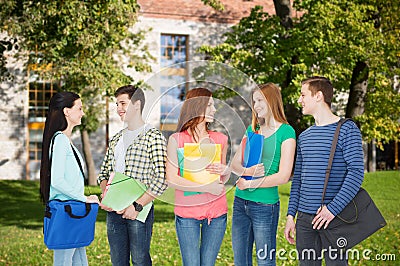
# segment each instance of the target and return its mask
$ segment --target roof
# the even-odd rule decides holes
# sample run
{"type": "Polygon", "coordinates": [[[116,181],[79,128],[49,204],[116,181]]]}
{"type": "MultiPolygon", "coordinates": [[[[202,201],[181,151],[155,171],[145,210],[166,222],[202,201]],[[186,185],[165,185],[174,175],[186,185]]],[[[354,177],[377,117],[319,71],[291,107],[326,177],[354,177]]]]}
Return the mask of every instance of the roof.
{"type": "Polygon", "coordinates": [[[138,0],[138,4],[140,5],[140,15],[146,17],[196,21],[234,24],[240,21],[240,19],[249,15],[253,7],[257,6],[263,6],[264,10],[265,11],[272,15],[275,14],[275,10],[273,0],[220,0],[224,7],[224,11],[218,11],[205,4],[200,0],[138,0]]]}

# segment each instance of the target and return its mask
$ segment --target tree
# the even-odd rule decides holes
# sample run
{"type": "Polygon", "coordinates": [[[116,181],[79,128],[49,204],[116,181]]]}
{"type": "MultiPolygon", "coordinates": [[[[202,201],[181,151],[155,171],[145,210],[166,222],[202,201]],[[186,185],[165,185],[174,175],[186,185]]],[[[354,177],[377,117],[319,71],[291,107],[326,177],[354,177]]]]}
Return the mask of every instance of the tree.
{"type": "Polygon", "coordinates": [[[93,160],[90,149],[89,134],[97,129],[101,121],[104,108],[104,98],[109,96],[114,88],[133,82],[132,78],[122,72],[122,65],[126,65],[136,71],[148,71],[151,67],[146,63],[153,58],[148,52],[147,47],[142,45],[145,32],[132,33],[130,29],[136,21],[138,9],[139,8],[135,0],[122,1],[118,0],[84,1],[75,0],[63,1],[59,0],[23,1],[9,1],[2,2],[1,11],[2,18],[0,25],[12,36],[18,36],[20,40],[21,51],[32,51],[28,55],[30,64],[38,63],[53,66],[50,70],[43,74],[60,81],[63,90],[74,91],[81,95],[84,103],[86,115],[80,128],[85,158],[88,167],[89,183],[93,185],[96,179],[93,160]],[[136,54],[132,51],[141,51],[136,54]]]}
{"type": "MultiPolygon", "coordinates": [[[[347,104],[346,99],[339,96],[350,93],[350,88],[359,88],[366,91],[360,95],[366,99],[361,99],[358,112],[350,112],[361,124],[361,129],[365,140],[376,139],[380,143],[398,139],[400,134],[399,121],[400,115],[399,95],[394,93],[392,84],[395,74],[399,72],[399,43],[393,40],[399,40],[399,7],[388,1],[346,1],[342,0],[320,1],[304,0],[294,2],[295,9],[303,15],[299,18],[294,18],[292,27],[287,14],[277,12],[281,17],[271,16],[258,7],[254,8],[249,17],[244,18],[227,33],[225,42],[214,47],[203,46],[200,50],[216,61],[227,63],[243,71],[259,83],[272,82],[280,84],[287,110],[297,100],[301,81],[304,77],[312,75],[325,75],[333,81],[337,93],[338,105],[342,105],[342,110],[347,104]],[[381,23],[378,27],[377,20],[381,23]]],[[[299,131],[310,123],[307,117],[288,117],[299,131]]],[[[287,114],[292,116],[297,113],[286,110],[287,114]]],[[[349,103],[353,105],[353,93],[349,103]]],[[[281,4],[286,1],[277,1],[281,4]]]]}

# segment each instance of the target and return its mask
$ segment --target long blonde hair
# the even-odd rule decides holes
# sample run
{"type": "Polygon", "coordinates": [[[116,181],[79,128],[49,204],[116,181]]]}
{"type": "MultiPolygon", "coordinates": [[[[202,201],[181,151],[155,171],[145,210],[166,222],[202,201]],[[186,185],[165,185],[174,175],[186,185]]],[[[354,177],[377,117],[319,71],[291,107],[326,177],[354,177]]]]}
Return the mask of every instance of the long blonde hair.
{"type": "MultiPolygon", "coordinates": [[[[267,101],[270,112],[267,112],[267,123],[269,123],[271,116],[278,122],[288,124],[284,111],[283,103],[280,88],[273,83],[265,83],[267,84],[262,84],[252,91],[251,101],[252,105],[252,127],[253,131],[258,130],[258,126],[266,123],[265,119],[256,117],[258,116],[254,109],[254,103],[253,96],[256,91],[260,91],[263,95],[267,101]]],[[[266,125],[269,126],[271,125],[266,125]]]]}

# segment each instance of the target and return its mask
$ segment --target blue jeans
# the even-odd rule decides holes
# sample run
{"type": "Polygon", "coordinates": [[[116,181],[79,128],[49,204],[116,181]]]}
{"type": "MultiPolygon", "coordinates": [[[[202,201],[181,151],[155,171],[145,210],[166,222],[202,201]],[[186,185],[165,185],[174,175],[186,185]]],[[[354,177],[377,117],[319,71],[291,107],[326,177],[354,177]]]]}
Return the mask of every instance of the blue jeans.
{"type": "Polygon", "coordinates": [[[108,240],[110,247],[110,253],[112,265],[117,266],[130,266],[130,254],[132,257],[132,265],[152,265],[150,254],[150,244],[152,233],[152,228],[154,220],[154,208],[153,206],[145,222],[145,223],[135,220],[125,219],[120,215],[115,212],[107,212],[107,230],[108,240]]]}
{"type": "Polygon", "coordinates": [[[217,218],[213,218],[209,224],[207,219],[200,220],[189,218],[183,218],[175,215],[175,221],[176,231],[181,252],[182,260],[184,266],[211,266],[215,265],[216,258],[220,249],[226,228],[227,220],[227,215],[225,214],[217,218]]]}
{"type": "Polygon", "coordinates": [[[56,266],[87,266],[88,264],[86,252],[85,247],[84,247],[79,248],[65,249],[60,249],[54,250],[53,261],[53,265],[56,266]]]}
{"type": "Polygon", "coordinates": [[[257,260],[258,265],[276,265],[276,237],[279,215],[280,203],[270,204],[259,203],[235,197],[233,206],[232,229],[232,244],[234,255],[234,264],[238,266],[245,266],[252,265],[252,257],[253,245],[255,241],[257,260]]]}
{"type": "Polygon", "coordinates": [[[298,212],[296,223],[296,248],[298,253],[300,265],[303,266],[318,266],[322,265],[322,254],[325,259],[326,266],[344,266],[348,265],[346,257],[346,252],[342,252],[337,249],[330,247],[330,243],[325,235],[326,231],[322,229],[318,230],[312,228],[313,225],[311,223],[315,216],[316,215],[298,212]]]}

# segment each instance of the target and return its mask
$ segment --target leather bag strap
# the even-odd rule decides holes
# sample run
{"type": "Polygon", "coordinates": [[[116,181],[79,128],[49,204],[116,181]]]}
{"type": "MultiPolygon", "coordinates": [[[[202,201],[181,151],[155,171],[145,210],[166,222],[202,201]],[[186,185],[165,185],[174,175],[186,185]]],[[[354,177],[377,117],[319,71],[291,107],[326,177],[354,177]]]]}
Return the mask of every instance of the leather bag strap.
{"type": "Polygon", "coordinates": [[[349,118],[341,118],[339,121],[335,132],[334,135],[330,152],[330,156],[328,161],[328,165],[326,169],[325,176],[324,188],[323,190],[321,204],[322,205],[324,204],[324,200],[327,187],[330,174],[333,161],[334,155],[336,148],[338,140],[340,129],[341,127],[346,121],[351,120],[353,119],[349,118]]]}
{"type": "Polygon", "coordinates": [[[58,135],[63,133],[57,132],[58,133],[54,134],[51,140],[51,146],[50,150],[51,150],[49,161],[49,166],[50,176],[51,174],[52,161],[53,153],[53,149],[55,138],[58,135]]]}
{"type": "Polygon", "coordinates": [[[79,167],[84,179],[85,179],[85,176],[82,165],[81,166],[81,162],[73,146],[72,145],[71,143],[71,147],[73,151],[74,155],[75,158],[79,166],[79,167]]]}

